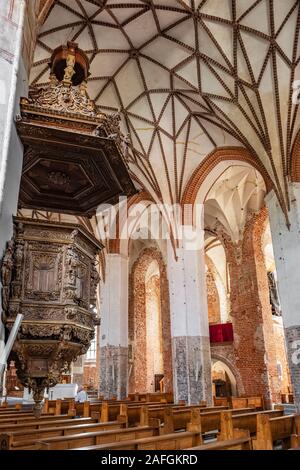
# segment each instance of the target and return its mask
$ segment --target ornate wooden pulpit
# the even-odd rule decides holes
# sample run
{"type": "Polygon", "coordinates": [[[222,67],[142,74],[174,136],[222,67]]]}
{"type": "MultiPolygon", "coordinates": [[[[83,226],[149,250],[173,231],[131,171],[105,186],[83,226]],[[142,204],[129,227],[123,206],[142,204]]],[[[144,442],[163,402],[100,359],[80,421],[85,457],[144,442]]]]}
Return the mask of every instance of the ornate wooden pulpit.
{"type": "Polygon", "coordinates": [[[96,257],[102,245],[80,225],[44,222],[37,220],[15,218],[15,234],[8,247],[2,264],[3,302],[3,318],[8,331],[10,331],[19,312],[24,316],[13,350],[11,358],[15,361],[18,377],[22,384],[32,390],[38,414],[45,388],[52,387],[58,383],[62,374],[68,371],[71,363],[80,355],[86,353],[94,336],[94,327],[97,321],[94,311],[96,303],[96,292],[99,276],[96,266],[96,257]]]}
{"type": "MultiPolygon", "coordinates": [[[[102,244],[80,225],[64,223],[54,223],[38,220],[16,218],[14,238],[9,242],[1,267],[2,297],[2,316],[8,333],[12,327],[18,313],[25,315],[10,359],[15,360],[19,381],[33,392],[36,416],[40,414],[44,390],[58,383],[62,374],[68,371],[71,362],[87,351],[94,335],[96,292],[99,277],[96,267],[96,257],[102,244]]],[[[88,59],[76,44],[68,43],[67,47],[61,46],[54,51],[50,65],[51,71],[49,84],[41,88],[30,90],[29,97],[21,99],[21,114],[17,121],[17,128],[24,147],[24,161],[19,200],[20,207],[92,217],[100,203],[116,203],[121,195],[130,196],[136,192],[123,157],[127,145],[126,139],[120,130],[120,116],[101,113],[87,95],[88,59]]]]}

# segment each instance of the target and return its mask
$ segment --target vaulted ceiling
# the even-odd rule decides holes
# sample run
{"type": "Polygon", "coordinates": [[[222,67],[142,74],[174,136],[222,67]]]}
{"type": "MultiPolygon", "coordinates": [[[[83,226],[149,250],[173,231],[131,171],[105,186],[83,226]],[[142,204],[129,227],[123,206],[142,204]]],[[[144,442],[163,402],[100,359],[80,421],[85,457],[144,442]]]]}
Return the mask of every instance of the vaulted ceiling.
{"type": "Polygon", "coordinates": [[[255,169],[248,166],[241,166],[237,165],[228,168],[213,185],[208,194],[204,206],[205,211],[204,216],[206,229],[214,231],[217,225],[222,224],[223,228],[233,241],[237,242],[242,239],[245,225],[249,217],[258,212],[262,208],[266,190],[265,185],[261,176],[255,169]]]}
{"type": "Polygon", "coordinates": [[[286,202],[286,177],[290,171],[292,145],[299,126],[298,106],[292,104],[292,84],[300,75],[299,63],[300,57],[299,33],[300,19],[300,1],[293,0],[133,0],[125,2],[118,0],[47,0],[50,10],[39,33],[31,77],[32,85],[46,83],[49,74],[48,63],[53,49],[69,40],[76,41],[89,57],[91,65],[88,91],[103,111],[122,111],[124,132],[130,134],[130,153],[128,157],[131,170],[137,181],[157,199],[179,203],[192,172],[216,147],[239,146],[247,148],[258,162],[265,167],[276,188],[282,203],[286,202]]]}

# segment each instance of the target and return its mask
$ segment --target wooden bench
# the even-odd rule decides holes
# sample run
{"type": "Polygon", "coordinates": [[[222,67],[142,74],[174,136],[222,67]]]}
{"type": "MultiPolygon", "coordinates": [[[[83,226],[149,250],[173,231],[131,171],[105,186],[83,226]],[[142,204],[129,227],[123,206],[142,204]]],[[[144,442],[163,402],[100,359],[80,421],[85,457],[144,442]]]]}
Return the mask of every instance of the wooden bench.
{"type": "MultiPolygon", "coordinates": [[[[61,438],[51,438],[44,442],[39,443],[41,449],[47,450],[80,448],[82,450],[143,450],[172,450],[198,446],[202,443],[202,420],[205,420],[205,414],[202,415],[200,409],[193,408],[189,411],[190,421],[187,423],[185,432],[173,433],[150,437],[129,438],[131,429],[148,429],[152,426],[142,426],[138,428],[129,428],[127,432],[113,431],[109,433],[103,433],[99,438],[97,443],[93,441],[98,437],[95,435],[82,436],[77,434],[70,439],[63,438],[63,443],[61,438]],[[82,438],[87,442],[89,438],[94,442],[84,445],[82,438]],[[122,443],[117,442],[122,439],[122,443]],[[98,441],[101,437],[102,442],[98,441]]],[[[249,432],[248,435],[240,437],[243,442],[235,443],[235,449],[250,447],[249,440],[249,432]]],[[[143,407],[144,412],[141,416],[146,423],[149,418],[148,407],[143,407]]],[[[172,415],[173,411],[171,408],[165,408],[165,415],[172,415]]],[[[222,448],[227,448],[224,444],[222,448]]],[[[158,427],[155,427],[157,433],[158,427]]]]}
{"type": "Polygon", "coordinates": [[[229,450],[253,450],[252,443],[250,436],[246,436],[241,438],[224,441],[208,443],[199,446],[186,449],[184,450],[191,451],[206,451],[229,450]]]}
{"type": "Polygon", "coordinates": [[[29,431],[37,429],[40,429],[44,427],[50,427],[65,426],[69,425],[71,426],[81,424],[87,424],[92,423],[97,421],[90,418],[84,418],[52,419],[54,418],[47,420],[38,420],[36,419],[28,422],[17,424],[12,424],[8,423],[0,425],[0,433],[22,431],[29,431]]]}
{"type": "MultiPolygon", "coordinates": [[[[221,412],[225,411],[223,407],[212,411],[208,411],[205,409],[200,409],[202,433],[207,433],[219,429],[220,427],[221,412]]],[[[185,429],[187,424],[190,420],[190,411],[186,410],[173,410],[172,414],[173,426],[173,431],[185,429]]],[[[255,409],[248,409],[234,410],[234,415],[245,413],[255,413],[255,409]]],[[[172,430],[168,427],[169,432],[172,430]]]]}
{"type": "Polygon", "coordinates": [[[0,419],[0,424],[1,426],[7,424],[7,425],[14,424],[29,423],[34,421],[35,422],[40,422],[40,423],[44,420],[50,420],[69,419],[68,415],[55,416],[53,415],[44,415],[37,419],[32,414],[31,416],[21,417],[17,416],[12,418],[13,417],[2,419],[4,420],[0,419]]]}
{"type": "MultiPolygon", "coordinates": [[[[194,405],[187,407],[171,407],[167,406],[163,407],[155,408],[145,405],[137,407],[130,407],[127,405],[121,405],[120,410],[120,415],[125,416],[129,425],[141,425],[139,426],[151,425],[155,421],[159,421],[163,424],[162,433],[173,433],[174,431],[187,429],[187,425],[191,420],[191,412],[195,410],[200,412],[203,422],[203,426],[204,432],[211,431],[220,428],[220,413],[225,407],[216,408],[212,408],[215,411],[206,411],[212,409],[210,408],[201,408],[198,406],[194,405]]],[[[100,421],[105,423],[110,418],[109,407],[108,405],[107,407],[102,409],[100,421]]],[[[239,414],[247,412],[255,412],[254,408],[250,408],[245,410],[234,410],[233,414],[239,414]]]]}
{"type": "Polygon", "coordinates": [[[253,406],[258,410],[264,410],[265,408],[264,401],[263,397],[250,397],[248,398],[247,399],[247,404],[249,408],[249,406],[253,406]]]}
{"type": "Polygon", "coordinates": [[[259,411],[250,413],[242,414],[235,414],[233,410],[231,410],[221,413],[220,430],[218,437],[219,440],[229,440],[234,439],[241,436],[240,434],[241,430],[245,430],[251,434],[249,435],[255,435],[257,432],[257,421],[259,418],[259,416],[267,416],[275,418],[283,416],[283,410],[265,411],[259,411]]]}
{"type": "MultiPolygon", "coordinates": [[[[149,410],[148,412],[149,418],[159,419],[163,425],[162,429],[162,433],[166,434],[181,430],[186,430],[189,422],[191,422],[191,416],[193,416],[193,412],[199,413],[201,417],[201,421],[202,431],[204,433],[220,429],[220,418],[222,409],[215,411],[207,411],[202,409],[198,407],[189,407],[191,408],[179,409],[165,409],[162,414],[160,410],[158,414],[155,410],[149,410]]],[[[255,410],[247,409],[245,410],[235,410],[233,414],[238,414],[252,411],[254,414],[255,410]]]]}
{"type": "Polygon", "coordinates": [[[158,392],[154,392],[156,393],[137,393],[129,394],[128,396],[129,400],[138,402],[142,401],[147,402],[160,402],[165,401],[168,403],[173,403],[174,400],[173,393],[163,392],[164,393],[158,392]]]}
{"type": "Polygon", "coordinates": [[[295,447],[300,447],[300,415],[290,415],[273,418],[266,414],[257,415],[257,430],[256,439],[253,440],[253,447],[257,450],[272,450],[275,441],[282,441],[284,448],[295,447]]]}
{"type": "MultiPolygon", "coordinates": [[[[117,402],[110,401],[106,401],[94,403],[88,401],[83,403],[79,403],[69,402],[69,407],[67,411],[64,406],[56,408],[60,411],[56,413],[59,414],[66,411],[69,415],[73,415],[87,417],[89,416],[96,417],[95,413],[103,413],[103,417],[106,413],[107,418],[104,419],[111,421],[115,419],[119,412],[121,405],[128,405],[129,408],[134,408],[136,409],[145,404],[151,407],[157,407],[174,406],[173,404],[164,403],[146,402],[141,402],[137,403],[135,402],[121,401],[117,402]],[[109,414],[107,414],[107,409],[109,409],[109,414]]],[[[184,406],[184,404],[180,405],[175,405],[178,406],[184,406]]]]}
{"type": "MultiPolygon", "coordinates": [[[[8,418],[20,417],[33,416],[33,411],[16,411],[18,412],[13,412],[1,413],[0,418],[0,420],[8,418]]],[[[51,413],[47,413],[48,415],[51,413]]],[[[52,413],[51,414],[52,416],[52,413]]]]}
{"type": "MultiPolygon", "coordinates": [[[[119,405],[124,403],[131,404],[144,403],[151,404],[166,403],[173,404],[173,394],[149,394],[145,394],[139,395],[139,400],[134,400],[133,396],[131,400],[129,397],[124,400],[119,400],[119,401],[115,399],[105,400],[101,397],[95,399],[91,399],[87,402],[93,410],[94,407],[101,406],[102,402],[106,401],[105,402],[119,405]]],[[[44,405],[44,411],[46,412],[50,411],[57,414],[63,413],[67,413],[70,408],[76,408],[76,412],[81,415],[84,413],[84,406],[87,406],[87,404],[79,403],[75,403],[75,400],[70,398],[71,399],[57,400],[52,400],[46,399],[44,405]]],[[[202,404],[204,407],[204,402],[202,404]]]]}
{"type": "Polygon", "coordinates": [[[97,412],[91,412],[91,416],[94,418],[99,418],[101,422],[104,422],[114,420],[117,418],[118,414],[122,414],[120,410],[123,407],[127,407],[127,411],[128,421],[129,425],[137,425],[140,419],[141,407],[143,406],[148,406],[150,417],[163,420],[164,414],[164,410],[169,408],[174,410],[190,410],[194,408],[201,408],[203,412],[216,411],[220,411],[228,408],[225,407],[214,407],[210,408],[204,407],[202,408],[198,405],[184,406],[186,405],[172,405],[168,404],[150,405],[145,403],[144,405],[142,403],[138,405],[132,404],[127,404],[115,405],[103,402],[101,406],[101,410],[97,412]]]}
{"type": "Polygon", "coordinates": [[[197,447],[201,442],[201,435],[197,432],[188,432],[182,432],[159,436],[140,439],[122,441],[122,442],[111,443],[99,445],[82,446],[73,448],[73,450],[99,450],[97,451],[106,450],[181,450],[190,447],[197,447]]]}
{"type": "Polygon", "coordinates": [[[40,428],[40,429],[20,431],[5,433],[0,435],[1,450],[33,450],[39,448],[36,443],[41,440],[52,438],[57,438],[59,441],[68,436],[88,434],[90,435],[100,433],[104,431],[118,430],[126,426],[126,422],[117,421],[107,423],[93,423],[83,424],[75,423],[71,425],[68,424],[63,426],[45,427],[40,428]]]}
{"type": "Polygon", "coordinates": [[[18,404],[14,406],[16,407],[6,407],[0,408],[0,416],[4,413],[12,413],[27,412],[25,411],[29,412],[31,411],[32,413],[32,407],[30,407],[26,408],[21,405],[22,404],[18,404]]]}
{"type": "Polygon", "coordinates": [[[264,410],[264,401],[262,396],[257,396],[259,397],[214,397],[214,405],[217,406],[227,406],[230,408],[234,409],[243,408],[254,407],[258,410],[264,410]]]}
{"type": "MultiPolygon", "coordinates": [[[[250,434],[248,430],[240,430],[239,435],[234,438],[221,442],[216,442],[208,444],[203,444],[202,439],[202,434],[205,428],[215,427],[215,423],[209,422],[204,423],[207,419],[206,415],[201,413],[199,409],[192,409],[190,412],[190,420],[187,426],[187,431],[184,432],[170,433],[154,438],[141,439],[132,441],[126,441],[119,444],[99,445],[85,446],[79,450],[171,450],[183,449],[196,450],[241,450],[252,449],[250,434]],[[184,447],[182,446],[183,442],[187,442],[188,439],[190,443],[184,447]]],[[[261,412],[257,412],[253,409],[250,413],[242,415],[237,414],[237,417],[244,416],[243,421],[245,424],[247,416],[251,415],[251,420],[255,420],[257,415],[261,414],[261,412]]],[[[227,414],[232,417],[232,413],[237,411],[228,411],[220,412],[218,416],[227,414]]],[[[172,415],[172,409],[166,409],[165,414],[172,415]]],[[[282,410],[273,412],[273,414],[282,413],[282,410]]]]}
{"type": "MultiPolygon", "coordinates": [[[[181,430],[191,430],[205,433],[212,432],[216,432],[220,429],[221,423],[221,417],[222,411],[206,412],[200,408],[190,407],[192,408],[180,410],[178,409],[166,408],[161,417],[161,411],[159,414],[154,412],[146,406],[141,409],[140,421],[140,425],[150,425],[155,420],[163,424],[161,430],[161,434],[169,434],[181,430]]],[[[247,411],[256,414],[255,409],[248,409],[246,410],[232,410],[233,415],[238,415],[247,411]]]]}
{"type": "MultiPolygon", "coordinates": [[[[31,433],[9,433],[10,441],[6,446],[11,449],[29,449],[38,448],[52,450],[60,450],[72,448],[79,445],[98,445],[110,442],[117,442],[121,440],[129,440],[155,436],[159,434],[160,430],[160,424],[159,420],[150,420],[153,424],[149,426],[148,423],[144,426],[140,426],[137,428],[129,428],[123,431],[119,429],[107,432],[103,432],[108,423],[93,424],[74,426],[70,429],[66,428],[44,429],[36,430],[31,433]],[[38,439],[38,443],[35,441],[38,439]]],[[[200,410],[194,409],[190,411],[191,422],[187,426],[188,431],[197,432],[201,441],[200,426],[200,410]]],[[[126,416],[119,416],[119,419],[123,419],[126,425],[126,416]]],[[[147,418],[142,414],[141,418],[145,420],[147,418]]],[[[147,407],[141,407],[142,410],[149,408],[147,407]]]]}
{"type": "MultiPolygon", "coordinates": [[[[77,447],[99,445],[106,445],[109,443],[118,443],[121,441],[136,440],[148,437],[152,437],[158,434],[158,428],[146,426],[144,427],[139,427],[116,430],[101,432],[92,432],[78,433],[71,435],[65,435],[62,437],[50,438],[46,440],[40,440],[36,443],[39,450],[63,450],[72,449],[77,447]]],[[[101,425],[104,427],[107,426],[107,422],[101,425]]]]}

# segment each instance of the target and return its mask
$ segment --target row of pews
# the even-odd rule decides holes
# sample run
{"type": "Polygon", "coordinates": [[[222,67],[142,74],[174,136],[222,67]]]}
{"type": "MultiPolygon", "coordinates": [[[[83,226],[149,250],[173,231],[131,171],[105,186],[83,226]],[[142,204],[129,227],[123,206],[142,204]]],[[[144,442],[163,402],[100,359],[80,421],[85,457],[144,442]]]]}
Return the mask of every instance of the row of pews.
{"type": "Polygon", "coordinates": [[[211,407],[202,402],[198,405],[187,406],[183,401],[179,404],[169,403],[167,397],[163,396],[151,402],[151,395],[138,400],[136,395],[123,401],[96,399],[90,402],[76,403],[72,400],[45,401],[43,413],[39,420],[34,417],[31,409],[4,407],[0,407],[0,450],[171,450],[269,450],[279,443],[283,449],[300,447],[300,416],[293,415],[284,416],[282,407],[269,411],[262,410],[263,404],[259,397],[249,397],[247,401],[236,402],[229,407],[228,402],[211,407]]]}

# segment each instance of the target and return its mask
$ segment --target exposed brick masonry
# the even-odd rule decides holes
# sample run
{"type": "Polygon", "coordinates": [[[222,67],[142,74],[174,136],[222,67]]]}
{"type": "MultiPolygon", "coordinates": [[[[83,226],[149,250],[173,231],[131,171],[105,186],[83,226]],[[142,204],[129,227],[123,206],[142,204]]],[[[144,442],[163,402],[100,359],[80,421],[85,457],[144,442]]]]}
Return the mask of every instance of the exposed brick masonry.
{"type": "Polygon", "coordinates": [[[276,360],[276,345],[275,345],[267,275],[262,247],[262,235],[265,229],[268,214],[264,208],[258,216],[251,218],[246,225],[243,240],[238,243],[233,243],[226,234],[222,236],[228,262],[231,282],[231,312],[234,330],[234,343],[236,358],[236,365],[241,375],[245,392],[249,395],[263,394],[266,404],[270,405],[271,401],[278,402],[280,397],[276,360]]]}
{"type": "Polygon", "coordinates": [[[163,365],[165,380],[165,391],[173,391],[172,368],[171,335],[170,324],[169,290],[165,264],[164,263],[160,252],[154,248],[146,248],[141,253],[138,259],[133,265],[129,279],[129,341],[133,346],[132,364],[130,368],[129,385],[129,392],[145,392],[147,389],[147,368],[146,359],[147,355],[146,330],[146,290],[145,277],[148,267],[155,259],[159,266],[161,313],[162,332],[163,342],[163,365]]]}

